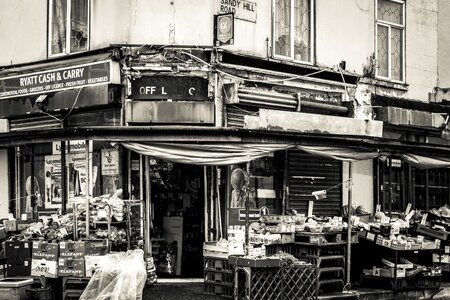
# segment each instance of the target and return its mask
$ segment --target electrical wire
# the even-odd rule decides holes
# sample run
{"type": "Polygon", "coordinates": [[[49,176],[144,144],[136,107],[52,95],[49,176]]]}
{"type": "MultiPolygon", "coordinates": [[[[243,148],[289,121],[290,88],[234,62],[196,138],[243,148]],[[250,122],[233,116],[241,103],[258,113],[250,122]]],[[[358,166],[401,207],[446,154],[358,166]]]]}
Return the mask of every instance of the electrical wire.
{"type": "Polygon", "coordinates": [[[62,120],[63,121],[70,115],[76,104],[78,100],[80,94],[84,87],[81,87],[78,92],[71,108],[69,111],[62,120]]]}

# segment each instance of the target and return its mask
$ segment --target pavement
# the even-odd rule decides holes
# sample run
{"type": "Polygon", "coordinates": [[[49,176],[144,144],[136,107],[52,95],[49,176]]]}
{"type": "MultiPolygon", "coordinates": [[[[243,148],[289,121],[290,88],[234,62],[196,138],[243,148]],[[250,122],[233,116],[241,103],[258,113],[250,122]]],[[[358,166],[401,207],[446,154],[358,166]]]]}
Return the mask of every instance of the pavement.
{"type": "MultiPolygon", "coordinates": [[[[158,283],[154,286],[144,288],[143,300],[155,299],[162,300],[176,300],[180,299],[193,300],[202,300],[225,299],[216,295],[210,295],[204,294],[204,289],[203,278],[198,279],[158,279],[158,283]]],[[[318,300],[325,300],[343,299],[376,300],[424,300],[428,299],[437,300],[450,300],[450,283],[445,283],[440,289],[422,290],[418,291],[400,292],[395,293],[387,290],[365,289],[355,289],[346,294],[338,293],[319,295],[318,300]]]]}
{"type": "Polygon", "coordinates": [[[179,299],[194,300],[213,300],[221,299],[220,297],[213,295],[208,295],[204,294],[204,289],[203,278],[199,279],[185,279],[187,280],[179,279],[174,280],[166,279],[158,279],[158,282],[155,286],[147,287],[144,290],[143,300],[157,299],[160,300],[175,300],[179,299]]]}

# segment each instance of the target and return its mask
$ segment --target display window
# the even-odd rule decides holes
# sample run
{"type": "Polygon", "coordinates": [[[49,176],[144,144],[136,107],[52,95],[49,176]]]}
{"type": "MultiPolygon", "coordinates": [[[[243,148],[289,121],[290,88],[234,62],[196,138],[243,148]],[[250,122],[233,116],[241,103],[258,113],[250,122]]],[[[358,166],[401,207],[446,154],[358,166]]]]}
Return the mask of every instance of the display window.
{"type": "Polygon", "coordinates": [[[110,193],[122,187],[122,178],[120,170],[120,149],[115,145],[103,142],[89,142],[89,152],[86,151],[86,141],[82,140],[65,141],[63,146],[60,142],[53,142],[34,144],[17,148],[16,154],[18,170],[15,170],[18,192],[16,207],[17,217],[26,214],[29,219],[35,219],[42,215],[47,215],[64,208],[66,211],[70,211],[75,203],[85,202],[87,194],[93,197],[110,193]],[[66,148],[63,156],[62,148],[66,148]]]}

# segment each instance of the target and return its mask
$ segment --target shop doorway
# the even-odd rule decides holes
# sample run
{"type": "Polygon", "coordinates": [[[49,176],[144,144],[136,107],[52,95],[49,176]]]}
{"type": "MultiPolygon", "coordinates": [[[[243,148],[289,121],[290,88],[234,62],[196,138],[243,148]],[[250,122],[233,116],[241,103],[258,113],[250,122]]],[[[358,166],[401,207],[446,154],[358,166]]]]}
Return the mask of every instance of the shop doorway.
{"type": "Polygon", "coordinates": [[[203,213],[204,207],[204,168],[200,166],[189,165],[170,162],[154,158],[149,158],[148,163],[150,183],[151,231],[150,230],[152,253],[158,276],[203,277],[203,262],[202,249],[204,241],[204,217],[203,213]]]}

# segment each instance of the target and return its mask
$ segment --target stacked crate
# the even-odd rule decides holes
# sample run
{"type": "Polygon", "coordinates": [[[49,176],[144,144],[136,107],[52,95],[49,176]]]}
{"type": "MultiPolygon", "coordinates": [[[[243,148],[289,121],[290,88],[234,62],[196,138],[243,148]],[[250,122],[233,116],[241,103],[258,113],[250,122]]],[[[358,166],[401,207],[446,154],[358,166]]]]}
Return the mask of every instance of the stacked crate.
{"type": "Polygon", "coordinates": [[[63,277],[63,300],[68,300],[79,299],[83,292],[89,282],[90,278],[83,278],[67,277],[63,277]]]}
{"type": "Polygon", "coordinates": [[[219,296],[232,299],[233,297],[234,274],[234,270],[233,265],[229,264],[229,263],[227,258],[213,257],[208,257],[204,256],[204,293],[207,294],[219,296]]]}
{"type": "Polygon", "coordinates": [[[31,242],[25,241],[11,240],[13,241],[6,241],[5,244],[6,269],[8,277],[19,276],[31,276],[31,242]]]}

